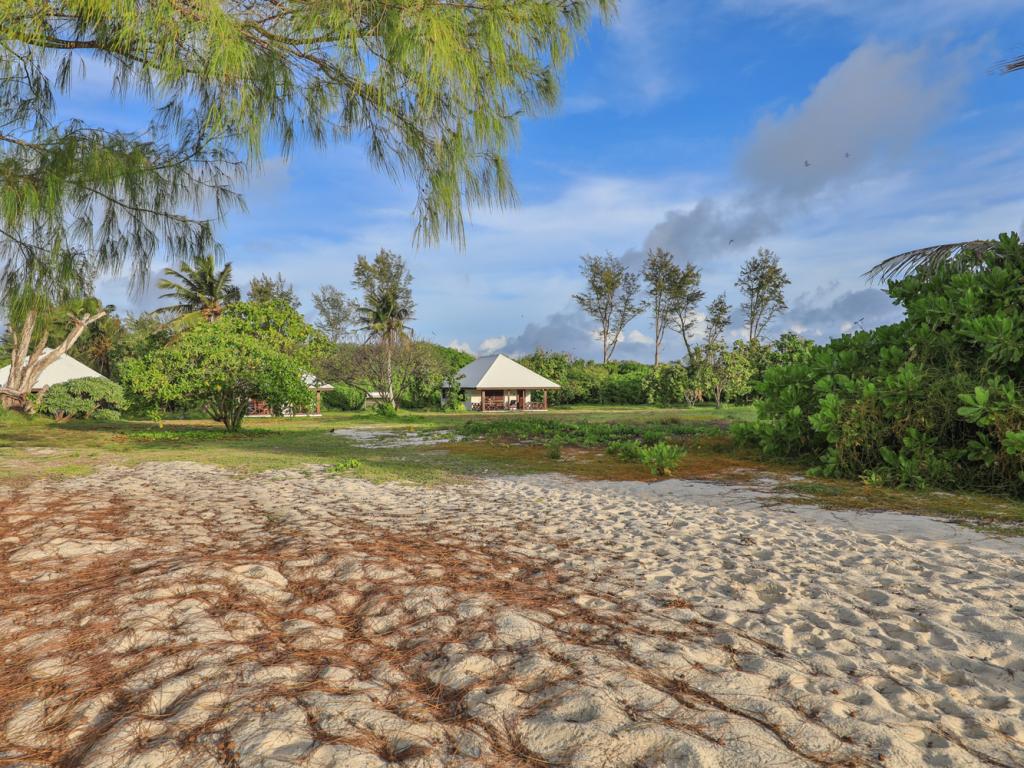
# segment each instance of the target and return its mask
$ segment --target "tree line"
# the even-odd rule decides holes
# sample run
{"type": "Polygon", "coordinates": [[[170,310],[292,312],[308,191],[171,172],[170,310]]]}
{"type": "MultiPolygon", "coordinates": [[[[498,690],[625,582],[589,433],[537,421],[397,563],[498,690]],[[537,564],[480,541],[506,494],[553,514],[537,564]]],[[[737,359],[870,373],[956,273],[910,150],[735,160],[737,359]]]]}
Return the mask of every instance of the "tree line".
{"type": "MultiPolygon", "coordinates": [[[[661,368],[667,330],[675,331],[682,341],[681,369],[686,376],[675,375],[680,383],[655,396],[650,385],[646,394],[634,393],[639,402],[654,401],[694,402],[709,396],[720,406],[724,400],[743,398],[749,391],[749,382],[767,355],[761,351],[764,336],[771,322],[788,309],[783,291],[790,282],[775,253],[763,247],[743,264],[735,284],[743,298],[740,306],[747,341],[727,345],[726,333],[733,321],[733,311],[724,292],[716,296],[702,309],[705,293],[701,286],[701,269],[691,262],[679,265],[672,253],[658,247],[649,251],[638,272],[631,271],[623,259],[613,255],[581,257],[580,269],[586,288],[572,297],[584,312],[596,322],[596,334],[602,345],[602,363],[608,367],[628,324],[649,312],[653,329],[654,369],[661,368]]],[[[791,339],[784,339],[781,346],[789,350],[794,346],[791,339]]]]}

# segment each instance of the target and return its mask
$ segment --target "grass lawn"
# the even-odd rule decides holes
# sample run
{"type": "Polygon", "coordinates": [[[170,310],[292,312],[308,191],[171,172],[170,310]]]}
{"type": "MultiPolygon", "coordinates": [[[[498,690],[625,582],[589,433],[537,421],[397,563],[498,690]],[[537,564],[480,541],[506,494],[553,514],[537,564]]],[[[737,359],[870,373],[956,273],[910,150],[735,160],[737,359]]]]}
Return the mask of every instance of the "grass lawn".
{"type": "Polygon", "coordinates": [[[795,464],[769,464],[754,453],[734,447],[728,429],[735,422],[754,419],[753,407],[660,408],[637,406],[586,406],[557,408],[542,414],[405,412],[390,419],[368,412],[332,412],[320,418],[245,419],[241,434],[230,435],[212,421],[166,421],[163,426],[143,421],[53,423],[50,419],[6,414],[0,421],[0,482],[19,485],[37,477],[82,474],[105,465],[178,460],[199,461],[246,472],[320,464],[372,481],[457,482],[483,475],[559,472],[585,479],[653,480],[649,472],[640,465],[608,454],[607,443],[618,440],[666,441],[684,446],[687,451],[673,472],[673,477],[742,483],[767,475],[779,479],[779,498],[834,508],[881,509],[950,517],[996,531],[1024,533],[1024,502],[985,495],[915,492],[870,487],[854,482],[804,478],[805,467],[795,464]],[[331,434],[331,430],[355,428],[423,432],[450,430],[465,436],[463,441],[436,445],[382,447],[331,434]],[[551,443],[558,442],[560,458],[552,458],[551,443]]]}

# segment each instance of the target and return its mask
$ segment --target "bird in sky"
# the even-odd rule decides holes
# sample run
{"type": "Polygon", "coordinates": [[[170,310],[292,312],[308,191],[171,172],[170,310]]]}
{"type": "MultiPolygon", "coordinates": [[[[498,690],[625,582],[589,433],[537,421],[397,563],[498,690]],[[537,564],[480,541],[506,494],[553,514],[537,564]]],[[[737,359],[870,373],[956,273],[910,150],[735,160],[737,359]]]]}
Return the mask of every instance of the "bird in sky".
{"type": "Polygon", "coordinates": [[[806,160],[804,162],[804,166],[807,167],[811,167],[811,165],[810,161],[806,160]]]}
{"type": "Polygon", "coordinates": [[[734,239],[730,239],[728,244],[731,245],[736,241],[734,239]]]}

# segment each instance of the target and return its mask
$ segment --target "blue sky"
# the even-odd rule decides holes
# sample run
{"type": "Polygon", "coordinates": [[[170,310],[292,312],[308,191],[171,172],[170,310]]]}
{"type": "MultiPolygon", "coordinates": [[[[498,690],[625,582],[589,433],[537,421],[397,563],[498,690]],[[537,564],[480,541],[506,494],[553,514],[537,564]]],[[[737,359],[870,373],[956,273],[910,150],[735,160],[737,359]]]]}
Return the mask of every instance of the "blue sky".
{"type": "MultiPolygon", "coordinates": [[[[311,314],[310,293],[326,282],[348,291],[355,257],[386,247],[405,255],[413,274],[418,336],[475,352],[527,353],[539,345],[588,357],[600,354],[591,326],[570,299],[580,288],[579,255],[610,251],[638,265],[646,248],[660,246],[702,267],[708,297],[725,290],[735,306],[740,300],[733,283],[741,262],[763,245],[776,251],[793,281],[787,294],[790,308],[774,330],[794,330],[816,340],[899,318],[882,293],[865,283],[861,273],[884,257],[922,245],[982,237],[1024,226],[1024,74],[998,75],[993,65],[1024,50],[1024,3],[1020,0],[889,0],[622,0],[618,17],[606,28],[596,22],[564,76],[561,106],[553,113],[526,121],[511,161],[521,201],[515,210],[473,210],[465,246],[413,247],[413,192],[374,173],[357,143],[320,150],[299,147],[287,160],[271,156],[246,191],[248,213],[232,213],[218,234],[241,284],[259,272],[282,273],[294,286],[311,314]]],[[[650,360],[650,320],[642,317],[631,324],[615,357],[650,360]]],[[[110,278],[99,285],[100,296],[126,310],[153,307],[154,295],[128,296],[124,279],[110,278]]],[[[98,91],[79,107],[105,111],[104,98],[98,91]]],[[[668,358],[681,354],[679,339],[667,338],[668,358]]]]}

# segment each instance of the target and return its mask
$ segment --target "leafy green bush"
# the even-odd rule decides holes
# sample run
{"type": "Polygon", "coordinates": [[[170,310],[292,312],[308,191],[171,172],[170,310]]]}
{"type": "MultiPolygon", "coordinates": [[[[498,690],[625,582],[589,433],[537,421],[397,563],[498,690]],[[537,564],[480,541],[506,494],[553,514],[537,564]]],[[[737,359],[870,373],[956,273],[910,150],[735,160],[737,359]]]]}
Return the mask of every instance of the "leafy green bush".
{"type": "Polygon", "coordinates": [[[75,418],[113,420],[119,418],[120,412],[126,405],[125,394],[119,385],[105,378],[93,377],[86,377],[63,382],[48,388],[42,398],[39,409],[43,413],[51,416],[58,421],[65,421],[75,418]]]}
{"type": "Polygon", "coordinates": [[[546,445],[546,454],[549,459],[556,460],[560,459],[561,457],[562,442],[557,438],[549,441],[546,445]]]}
{"type": "Polygon", "coordinates": [[[652,445],[640,446],[638,450],[640,462],[650,470],[652,474],[660,476],[668,476],[685,453],[684,449],[679,446],[663,442],[659,442],[652,445]]]}
{"type": "Polygon", "coordinates": [[[842,337],[814,350],[806,361],[765,370],[756,424],[737,427],[739,437],[757,443],[766,455],[816,457],[820,474],[907,487],[971,488],[1024,495],[1024,246],[1015,234],[1003,235],[984,252],[966,252],[947,263],[921,270],[887,286],[888,294],[907,311],[904,322],[842,337]]]}
{"type": "Polygon", "coordinates": [[[334,464],[329,467],[328,471],[332,473],[339,473],[358,468],[362,466],[362,464],[357,458],[351,458],[334,464]]]}
{"type": "Polygon", "coordinates": [[[619,440],[610,443],[606,449],[609,454],[625,461],[638,462],[641,460],[641,449],[642,445],[639,440],[619,440]]]}
{"type": "Polygon", "coordinates": [[[365,394],[360,390],[342,383],[336,383],[333,390],[329,390],[322,393],[322,404],[327,410],[355,411],[364,408],[365,394]]]}

